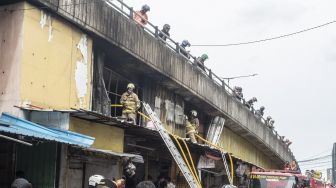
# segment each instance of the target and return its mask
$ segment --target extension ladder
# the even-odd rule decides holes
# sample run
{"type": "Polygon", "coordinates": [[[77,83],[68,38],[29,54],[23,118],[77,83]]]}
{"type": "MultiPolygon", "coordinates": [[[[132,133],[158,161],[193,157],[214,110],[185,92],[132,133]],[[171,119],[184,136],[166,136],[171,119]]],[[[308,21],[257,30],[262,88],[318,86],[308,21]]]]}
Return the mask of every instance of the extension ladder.
{"type": "Polygon", "coordinates": [[[228,179],[231,185],[233,184],[229,168],[227,162],[226,157],[224,151],[222,154],[223,164],[224,162],[224,168],[225,168],[228,179]]]}
{"type": "Polygon", "coordinates": [[[191,188],[199,188],[199,185],[186,164],[171,138],[169,134],[165,129],[162,124],[160,120],[156,115],[151,108],[148,103],[143,103],[143,106],[148,115],[153,123],[156,129],[159,133],[168,149],[175,161],[179,167],[185,178],[191,188]]]}

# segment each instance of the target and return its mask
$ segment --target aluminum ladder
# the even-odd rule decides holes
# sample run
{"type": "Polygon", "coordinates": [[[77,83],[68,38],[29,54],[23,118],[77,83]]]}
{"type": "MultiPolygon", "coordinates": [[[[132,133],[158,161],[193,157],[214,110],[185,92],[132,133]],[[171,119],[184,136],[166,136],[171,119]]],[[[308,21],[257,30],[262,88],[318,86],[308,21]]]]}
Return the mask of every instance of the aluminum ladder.
{"type": "Polygon", "coordinates": [[[175,161],[179,167],[185,178],[191,188],[200,188],[198,183],[196,179],[194,178],[192,174],[181,155],[179,151],[176,147],[169,134],[165,129],[162,124],[160,120],[153,111],[149,105],[149,104],[143,102],[143,106],[148,115],[153,123],[156,129],[159,133],[168,149],[175,161]]]}
{"type": "Polygon", "coordinates": [[[226,156],[225,157],[226,153],[223,152],[222,154],[222,158],[223,160],[224,166],[228,179],[230,183],[231,186],[233,184],[229,168],[227,163],[226,156]]]}

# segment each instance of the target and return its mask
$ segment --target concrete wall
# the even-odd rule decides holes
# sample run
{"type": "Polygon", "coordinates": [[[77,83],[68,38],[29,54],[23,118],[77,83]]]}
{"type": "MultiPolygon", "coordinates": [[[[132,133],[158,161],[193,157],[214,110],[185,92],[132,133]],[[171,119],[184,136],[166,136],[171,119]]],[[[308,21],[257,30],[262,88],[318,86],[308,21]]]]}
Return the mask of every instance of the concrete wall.
{"type": "Polygon", "coordinates": [[[0,112],[6,112],[20,116],[20,111],[12,106],[20,104],[20,96],[19,91],[20,82],[19,78],[20,64],[22,57],[23,28],[23,18],[24,16],[23,11],[17,11],[13,12],[7,11],[4,10],[17,9],[22,9],[24,4],[20,3],[21,4],[16,4],[5,6],[0,7],[0,68],[0,112]]]}
{"type": "Polygon", "coordinates": [[[259,149],[255,146],[249,143],[247,140],[236,134],[232,131],[226,128],[225,128],[222,134],[221,138],[222,138],[219,144],[226,150],[231,152],[237,157],[245,160],[246,161],[264,168],[269,169],[276,169],[277,165],[273,164],[272,160],[266,155],[259,151],[259,149]]]}
{"type": "MultiPolygon", "coordinates": [[[[48,13],[38,9],[32,9],[28,11],[24,11],[23,34],[23,50],[21,66],[21,81],[20,92],[21,100],[25,103],[29,103],[46,108],[57,109],[62,109],[79,108],[90,109],[91,100],[92,58],[92,40],[85,34],[75,27],[60,20],[48,13]]],[[[26,2],[24,8],[29,9],[33,7],[26,2]]]]}
{"type": "Polygon", "coordinates": [[[64,22],[41,10],[33,8],[29,3],[22,2],[11,5],[1,7],[0,16],[0,37],[1,41],[0,60],[0,112],[8,112],[14,115],[22,116],[20,110],[14,107],[14,105],[21,106],[33,105],[38,107],[63,110],[73,108],[91,109],[92,51],[92,40],[80,30],[73,26],[64,22]],[[10,10],[21,9],[27,9],[30,11],[3,11],[6,9],[10,10]]]}
{"type": "Polygon", "coordinates": [[[245,138],[255,145],[266,154],[271,154],[274,160],[287,161],[293,160],[293,157],[275,136],[269,133],[269,130],[260,122],[245,108],[231,97],[223,88],[215,83],[196,68],[186,62],[180,55],[169,49],[138,27],[130,20],[112,8],[107,6],[102,0],[84,0],[82,4],[75,6],[70,3],[66,0],[37,0],[33,2],[39,2],[51,8],[51,10],[57,13],[61,16],[76,24],[80,27],[99,36],[112,44],[125,51],[138,60],[142,69],[148,68],[160,73],[162,79],[167,78],[171,89],[179,89],[175,92],[183,91],[184,95],[192,95],[196,100],[201,101],[204,108],[212,109],[211,113],[221,114],[231,120],[232,123],[228,126],[234,132],[240,136],[245,138]],[[249,137],[242,135],[248,133],[249,137]]]}
{"type": "Polygon", "coordinates": [[[69,128],[70,131],[78,132],[79,133],[90,136],[95,137],[95,140],[92,146],[94,148],[102,149],[107,150],[111,150],[115,152],[123,152],[124,144],[124,130],[120,128],[110,126],[102,124],[95,123],[71,117],[70,119],[69,128]]]}

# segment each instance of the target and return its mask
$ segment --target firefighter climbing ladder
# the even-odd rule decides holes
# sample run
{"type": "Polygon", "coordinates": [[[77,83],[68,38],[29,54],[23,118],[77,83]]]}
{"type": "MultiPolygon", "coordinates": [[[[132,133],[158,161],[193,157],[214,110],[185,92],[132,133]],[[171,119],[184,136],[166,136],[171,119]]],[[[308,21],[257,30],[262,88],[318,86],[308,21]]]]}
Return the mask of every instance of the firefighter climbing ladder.
{"type": "Polygon", "coordinates": [[[171,140],[170,136],[163,127],[161,122],[154,112],[152,110],[148,103],[143,103],[143,106],[146,111],[148,115],[151,119],[155,127],[164,141],[165,144],[169,150],[184,176],[186,180],[191,188],[200,188],[200,184],[199,186],[197,179],[192,175],[192,173],[181,156],[173,141],[171,140]]]}

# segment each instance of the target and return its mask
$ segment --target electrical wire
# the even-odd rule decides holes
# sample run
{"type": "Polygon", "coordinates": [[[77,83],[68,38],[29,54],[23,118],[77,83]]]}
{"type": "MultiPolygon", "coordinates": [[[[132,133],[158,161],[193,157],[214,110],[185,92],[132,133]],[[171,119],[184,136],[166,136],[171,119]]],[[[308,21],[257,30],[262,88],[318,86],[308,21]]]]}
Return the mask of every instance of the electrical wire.
{"type": "Polygon", "coordinates": [[[268,38],[259,40],[256,40],[244,42],[233,43],[223,44],[201,44],[191,45],[193,46],[210,47],[222,47],[233,46],[244,45],[257,43],[269,41],[274,40],[291,36],[295,35],[309,31],[323,27],[327,26],[331,24],[336,23],[336,20],[335,20],[319,25],[305,29],[291,33],[278,36],[268,38]]]}
{"type": "Polygon", "coordinates": [[[311,158],[316,157],[329,151],[331,153],[332,148],[330,148],[328,149],[323,151],[315,155],[313,155],[309,157],[308,157],[301,160],[306,160],[311,158]]]}
{"type": "Polygon", "coordinates": [[[321,165],[317,165],[315,166],[303,167],[306,169],[312,169],[322,167],[326,167],[330,166],[330,167],[333,165],[329,164],[325,164],[321,165]]]}
{"type": "Polygon", "coordinates": [[[306,164],[302,164],[299,166],[305,166],[303,167],[307,166],[316,165],[328,163],[331,163],[333,161],[322,161],[324,162],[312,163],[306,164]]]}
{"type": "Polygon", "coordinates": [[[307,159],[308,160],[297,161],[298,163],[302,163],[307,162],[314,161],[326,158],[333,156],[330,154],[331,155],[327,155],[315,158],[307,159]]]}

